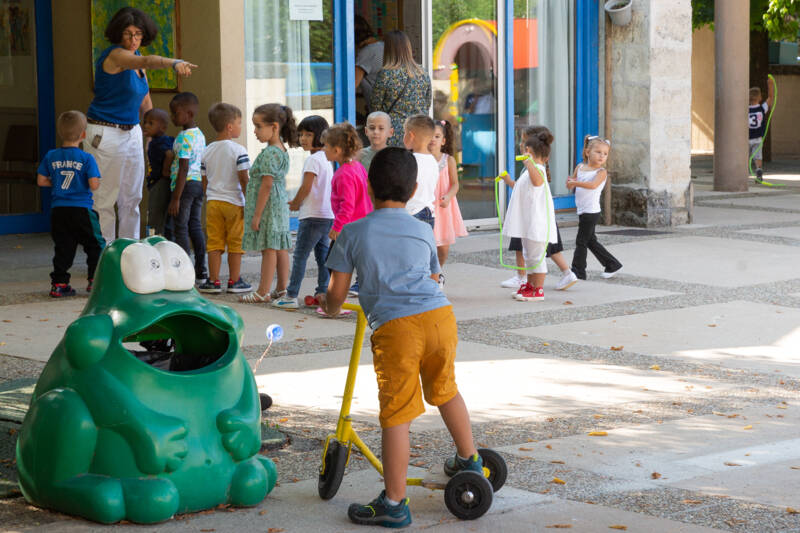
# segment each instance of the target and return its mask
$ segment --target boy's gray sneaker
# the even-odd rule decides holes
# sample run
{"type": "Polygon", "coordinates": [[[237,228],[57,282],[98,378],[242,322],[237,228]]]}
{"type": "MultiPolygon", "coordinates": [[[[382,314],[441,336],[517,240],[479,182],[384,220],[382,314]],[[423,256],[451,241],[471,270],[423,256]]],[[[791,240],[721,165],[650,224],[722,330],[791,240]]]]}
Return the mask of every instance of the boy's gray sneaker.
{"type": "Polygon", "coordinates": [[[222,292],[221,285],[219,280],[212,281],[210,280],[206,280],[197,287],[198,291],[204,293],[211,293],[213,294],[222,292]]]}
{"type": "Polygon", "coordinates": [[[577,283],[578,279],[574,272],[568,270],[560,279],[556,286],[556,290],[565,290],[573,285],[577,283]]]}
{"type": "Polygon", "coordinates": [[[275,290],[272,290],[269,295],[271,300],[276,300],[286,296],[287,292],[286,290],[279,291],[275,290]]]}
{"type": "Polygon", "coordinates": [[[464,470],[470,470],[478,473],[484,476],[483,467],[483,462],[481,456],[476,452],[473,456],[465,460],[460,458],[457,454],[445,461],[444,466],[444,471],[447,476],[452,477],[457,473],[464,470]]]}
{"type": "Polygon", "coordinates": [[[247,283],[240,276],[239,279],[235,281],[229,279],[227,286],[227,292],[233,293],[237,293],[250,292],[252,288],[251,284],[247,283]]]}
{"type": "Polygon", "coordinates": [[[287,295],[271,301],[271,305],[272,307],[290,310],[295,310],[299,308],[299,304],[297,298],[292,298],[287,295]]]}
{"type": "Polygon", "coordinates": [[[389,528],[402,528],[412,524],[412,519],[408,505],[409,499],[405,498],[396,505],[393,506],[386,502],[385,489],[379,496],[368,504],[359,504],[355,503],[350,505],[348,511],[348,515],[352,522],[363,525],[377,525],[389,528]]]}

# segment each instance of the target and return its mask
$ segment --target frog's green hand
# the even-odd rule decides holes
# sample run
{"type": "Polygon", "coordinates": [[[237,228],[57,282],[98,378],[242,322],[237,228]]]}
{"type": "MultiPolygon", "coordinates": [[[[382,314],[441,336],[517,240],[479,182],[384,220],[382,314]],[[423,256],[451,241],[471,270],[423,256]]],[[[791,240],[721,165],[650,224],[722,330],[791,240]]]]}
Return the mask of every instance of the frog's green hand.
{"type": "Polygon", "coordinates": [[[248,371],[245,375],[243,391],[240,399],[234,407],[220,412],[216,419],[217,427],[222,435],[222,443],[231,455],[235,461],[241,461],[256,454],[260,449],[261,444],[259,424],[260,420],[259,401],[255,386],[253,375],[248,371]]]}
{"type": "Polygon", "coordinates": [[[67,328],[64,338],[64,345],[70,365],[75,369],[82,370],[102,360],[108,350],[113,334],[113,323],[111,317],[107,315],[88,315],[79,318],[67,328]]]}

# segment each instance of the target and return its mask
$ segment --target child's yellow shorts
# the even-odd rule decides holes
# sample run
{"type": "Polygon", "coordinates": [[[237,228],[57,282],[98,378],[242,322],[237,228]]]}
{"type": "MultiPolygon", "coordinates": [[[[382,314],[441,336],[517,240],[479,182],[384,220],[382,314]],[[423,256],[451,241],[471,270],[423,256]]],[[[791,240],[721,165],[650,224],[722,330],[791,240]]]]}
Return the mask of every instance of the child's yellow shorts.
{"type": "Polygon", "coordinates": [[[244,227],[244,208],[225,201],[208,200],[206,208],[207,251],[220,251],[224,252],[227,244],[228,253],[243,253],[242,246],[244,227]]]}
{"type": "Polygon", "coordinates": [[[430,405],[439,406],[451,400],[458,392],[455,381],[454,364],[458,339],[456,321],[450,305],[425,312],[392,320],[380,326],[371,336],[374,366],[378,381],[380,409],[379,419],[382,427],[386,428],[410,422],[425,411],[422,394],[430,405]]]}

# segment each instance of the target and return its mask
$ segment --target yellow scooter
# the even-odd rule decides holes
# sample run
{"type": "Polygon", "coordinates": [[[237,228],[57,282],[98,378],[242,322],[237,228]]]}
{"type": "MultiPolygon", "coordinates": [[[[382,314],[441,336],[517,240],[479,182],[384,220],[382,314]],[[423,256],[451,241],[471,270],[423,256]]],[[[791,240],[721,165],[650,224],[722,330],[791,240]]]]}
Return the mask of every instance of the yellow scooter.
{"type": "MultiPolygon", "coordinates": [[[[350,410],[367,322],[360,305],[345,303],[342,308],[357,311],[357,323],[340,414],[335,433],[327,436],[322,454],[322,462],[319,469],[318,492],[322,499],[330,499],[336,494],[341,484],[352,447],[356,447],[379,473],[383,476],[383,468],[381,463],[353,429],[350,410]]],[[[421,478],[407,478],[407,485],[444,490],[446,507],[458,518],[469,520],[476,519],[486,513],[490,507],[493,499],[493,494],[504,485],[507,475],[507,468],[504,460],[498,453],[488,449],[478,449],[483,461],[483,475],[473,471],[461,471],[447,481],[421,478]]]]}

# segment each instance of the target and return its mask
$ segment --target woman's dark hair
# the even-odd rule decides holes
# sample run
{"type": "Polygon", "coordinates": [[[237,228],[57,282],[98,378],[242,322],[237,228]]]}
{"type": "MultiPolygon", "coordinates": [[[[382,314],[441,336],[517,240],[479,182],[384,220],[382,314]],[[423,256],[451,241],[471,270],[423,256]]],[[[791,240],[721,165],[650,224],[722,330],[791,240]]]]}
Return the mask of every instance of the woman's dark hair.
{"type": "Polygon", "coordinates": [[[387,147],[376,153],[370,165],[368,180],[376,200],[406,202],[410,199],[414,192],[417,181],[417,164],[416,159],[410,151],[399,147],[387,147]]]}
{"type": "Polygon", "coordinates": [[[369,23],[363,17],[359,15],[355,15],[354,20],[354,39],[356,47],[361,43],[366,40],[373,36],[373,31],[369,23]]]}
{"type": "Polygon", "coordinates": [[[123,7],[114,14],[105,31],[105,36],[108,41],[113,44],[120,44],[122,40],[122,35],[128,26],[134,26],[140,29],[143,34],[141,46],[146,47],[154,40],[158,33],[158,28],[154,21],[145,13],[138,9],[130,7],[123,7]]]}
{"type": "Polygon", "coordinates": [[[291,108],[287,106],[275,103],[259,105],[254,111],[253,116],[258,115],[267,123],[279,123],[279,133],[284,142],[291,147],[295,147],[299,146],[298,139],[297,126],[291,108]]]}
{"type": "Polygon", "coordinates": [[[441,148],[441,151],[446,154],[453,156],[454,141],[453,138],[453,129],[449,122],[445,120],[435,120],[435,127],[441,128],[443,133],[445,140],[441,148]]]}
{"type": "Polygon", "coordinates": [[[544,158],[549,157],[550,153],[550,146],[554,139],[553,135],[547,130],[534,135],[530,135],[526,137],[525,144],[526,147],[530,148],[537,157],[544,158]]]}
{"type": "Polygon", "coordinates": [[[323,147],[322,136],[325,130],[328,129],[329,125],[327,121],[324,117],[317,115],[310,115],[301,120],[297,127],[298,132],[303,131],[312,133],[314,134],[312,145],[315,148],[319,148],[323,147]]]}
{"type": "Polygon", "coordinates": [[[337,147],[341,149],[343,159],[347,161],[352,159],[362,147],[362,143],[356,130],[353,125],[347,122],[344,122],[335,124],[326,130],[322,137],[322,142],[333,147],[337,147]]]}

